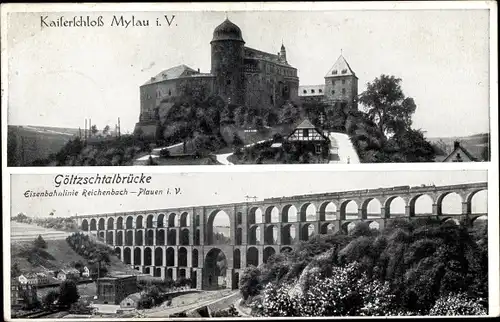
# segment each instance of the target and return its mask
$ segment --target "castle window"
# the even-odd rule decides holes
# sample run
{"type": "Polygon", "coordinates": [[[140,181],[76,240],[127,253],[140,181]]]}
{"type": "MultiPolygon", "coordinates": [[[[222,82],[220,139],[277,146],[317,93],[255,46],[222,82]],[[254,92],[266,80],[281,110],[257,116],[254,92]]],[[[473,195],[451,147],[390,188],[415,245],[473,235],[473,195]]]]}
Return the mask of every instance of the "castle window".
{"type": "Polygon", "coordinates": [[[315,145],[315,150],[316,154],[321,154],[322,148],[321,150],[321,145],[315,145]]]}
{"type": "Polygon", "coordinates": [[[169,88],[168,95],[171,96],[171,90],[169,88]]]}
{"type": "Polygon", "coordinates": [[[335,90],[332,90],[331,94],[332,92],[332,95],[335,95],[335,90]]]}
{"type": "Polygon", "coordinates": [[[315,92],[315,90],[313,89],[311,89],[311,93],[314,94],[315,92]]]}
{"type": "Polygon", "coordinates": [[[147,97],[147,99],[151,99],[151,95],[148,94],[147,97]]]}
{"type": "Polygon", "coordinates": [[[303,93],[306,94],[307,94],[307,90],[303,90],[303,93]]]}
{"type": "Polygon", "coordinates": [[[342,88],[342,94],[346,94],[346,89],[344,88],[342,88]]]}
{"type": "Polygon", "coordinates": [[[230,85],[231,84],[231,80],[229,78],[226,82],[227,85],[230,85]]]}
{"type": "Polygon", "coordinates": [[[332,73],[334,75],[335,75],[339,72],[337,70],[333,70],[332,73]]]}
{"type": "Polygon", "coordinates": [[[285,93],[289,92],[288,91],[288,86],[286,85],[285,84],[284,89],[285,93]]]}
{"type": "Polygon", "coordinates": [[[322,93],[322,89],[319,89],[318,92],[321,93],[322,93]]]}
{"type": "Polygon", "coordinates": [[[343,69],[341,72],[342,74],[346,74],[347,73],[347,69],[343,69]]]}
{"type": "Polygon", "coordinates": [[[342,82],[342,84],[345,84],[345,79],[343,79],[342,82]]]}

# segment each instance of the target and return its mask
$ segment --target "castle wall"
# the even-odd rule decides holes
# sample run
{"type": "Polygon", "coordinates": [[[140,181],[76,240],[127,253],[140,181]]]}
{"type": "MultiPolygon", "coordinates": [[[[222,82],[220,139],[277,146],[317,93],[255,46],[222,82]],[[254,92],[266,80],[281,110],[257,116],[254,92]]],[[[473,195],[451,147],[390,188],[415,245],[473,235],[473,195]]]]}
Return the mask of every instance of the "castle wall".
{"type": "Polygon", "coordinates": [[[282,106],[287,100],[298,102],[298,86],[299,82],[297,76],[297,70],[293,67],[269,61],[256,59],[246,58],[245,61],[244,72],[245,70],[244,79],[245,105],[249,107],[266,107],[273,108],[282,106]]]}
{"type": "Polygon", "coordinates": [[[214,85],[215,93],[221,97],[225,101],[234,104],[239,104],[243,103],[244,96],[243,75],[243,62],[244,42],[231,40],[211,41],[211,74],[215,76],[214,85]]]}

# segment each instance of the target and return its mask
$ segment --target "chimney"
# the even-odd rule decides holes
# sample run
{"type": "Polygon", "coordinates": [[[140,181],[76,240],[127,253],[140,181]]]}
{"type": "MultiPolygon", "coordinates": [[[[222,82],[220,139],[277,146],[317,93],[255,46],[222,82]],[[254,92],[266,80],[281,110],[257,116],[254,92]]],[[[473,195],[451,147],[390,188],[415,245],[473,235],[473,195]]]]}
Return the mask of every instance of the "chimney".
{"type": "Polygon", "coordinates": [[[200,73],[200,68],[197,68],[198,73],[200,73]]]}
{"type": "Polygon", "coordinates": [[[454,141],[454,149],[456,149],[460,147],[460,142],[458,141],[454,141]]]}

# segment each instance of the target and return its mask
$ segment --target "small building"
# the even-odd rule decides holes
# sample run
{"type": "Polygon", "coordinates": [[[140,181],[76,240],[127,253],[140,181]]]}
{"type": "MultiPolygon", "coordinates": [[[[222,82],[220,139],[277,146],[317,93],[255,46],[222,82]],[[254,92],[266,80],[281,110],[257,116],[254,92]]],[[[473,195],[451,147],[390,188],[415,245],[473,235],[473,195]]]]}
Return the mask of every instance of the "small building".
{"type": "Polygon", "coordinates": [[[35,285],[29,284],[24,284],[20,283],[18,279],[11,279],[11,306],[16,307],[25,307],[29,306],[37,301],[37,289],[35,285]]]}
{"type": "Polygon", "coordinates": [[[134,293],[127,296],[127,297],[120,302],[120,308],[125,309],[136,309],[138,306],[139,301],[141,298],[141,294],[139,293],[134,293]]]}
{"type": "Polygon", "coordinates": [[[129,295],[137,292],[137,277],[133,275],[115,275],[117,276],[103,277],[97,279],[97,302],[105,304],[118,304],[129,295]]]}
{"type": "Polygon", "coordinates": [[[27,285],[37,285],[38,283],[38,278],[36,274],[32,273],[28,273],[28,274],[18,276],[18,281],[20,284],[27,285]]]}
{"type": "Polygon", "coordinates": [[[68,268],[66,269],[62,269],[62,270],[58,272],[57,277],[58,280],[63,281],[72,279],[75,280],[79,279],[80,275],[80,271],[74,268],[68,268]]]}
{"type": "Polygon", "coordinates": [[[461,145],[459,141],[455,141],[454,143],[454,147],[453,151],[441,162],[475,162],[480,161],[480,158],[475,156],[463,146],[461,145]]]}
{"type": "Polygon", "coordinates": [[[89,278],[90,276],[90,271],[88,267],[86,266],[84,266],[82,270],[81,275],[82,277],[89,278]]]}
{"type": "Polygon", "coordinates": [[[315,127],[308,119],[304,119],[292,132],[286,139],[287,142],[293,145],[297,148],[304,152],[310,152],[314,154],[320,155],[326,158],[329,154],[329,149],[330,141],[328,137],[323,134],[321,130],[315,127]]]}

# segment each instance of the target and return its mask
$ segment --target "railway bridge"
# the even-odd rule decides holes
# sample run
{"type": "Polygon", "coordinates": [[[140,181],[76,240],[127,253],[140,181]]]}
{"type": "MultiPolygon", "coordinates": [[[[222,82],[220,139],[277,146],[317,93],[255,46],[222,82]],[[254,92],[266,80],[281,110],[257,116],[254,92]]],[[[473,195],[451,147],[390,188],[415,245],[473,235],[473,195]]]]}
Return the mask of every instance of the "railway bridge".
{"type": "Polygon", "coordinates": [[[358,221],[368,222],[372,228],[381,229],[390,221],[400,217],[409,220],[425,217],[433,217],[444,221],[451,220],[457,222],[463,220],[472,225],[477,218],[487,216],[487,213],[473,213],[473,197],[479,192],[487,189],[487,182],[444,186],[407,186],[301,195],[265,199],[261,201],[128,212],[81,215],[73,217],[84,232],[94,235],[112,247],[123,262],[150,275],[175,279],[181,277],[190,278],[197,289],[208,289],[220,286],[237,289],[240,275],[245,267],[252,265],[257,266],[274,254],[289,250],[296,241],[308,240],[313,234],[325,234],[340,231],[346,232],[358,221]],[[213,220],[220,214],[225,214],[228,220],[227,230],[229,237],[222,239],[213,220]],[[454,213],[447,213],[443,206],[444,201],[450,194],[456,194],[461,201],[454,213]],[[227,266],[225,273],[218,271],[216,263],[222,253],[226,259],[227,266]],[[418,206],[425,198],[428,204],[424,209],[418,206]],[[395,210],[394,204],[400,204],[399,210],[395,210]]]}

